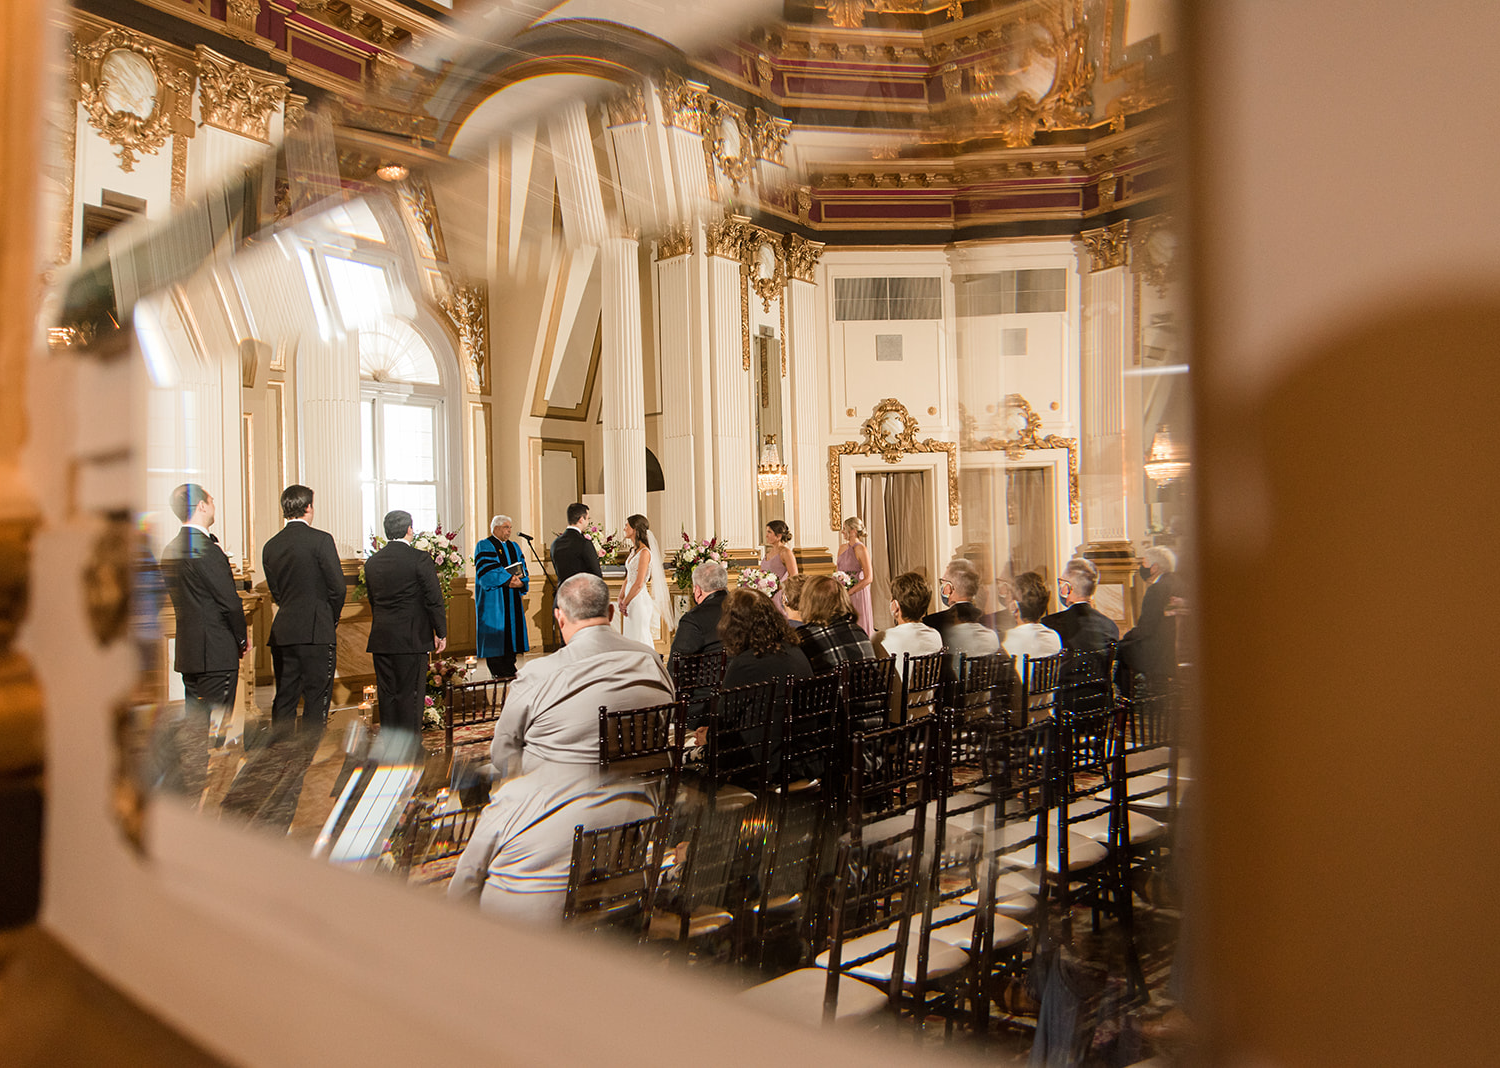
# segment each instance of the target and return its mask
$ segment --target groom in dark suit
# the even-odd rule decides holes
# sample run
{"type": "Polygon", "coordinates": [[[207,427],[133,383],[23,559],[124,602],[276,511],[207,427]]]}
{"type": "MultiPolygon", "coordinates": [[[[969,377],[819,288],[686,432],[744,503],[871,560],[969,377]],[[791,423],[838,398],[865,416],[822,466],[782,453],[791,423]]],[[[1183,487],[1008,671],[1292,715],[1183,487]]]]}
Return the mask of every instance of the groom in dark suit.
{"type": "Polygon", "coordinates": [[[215,519],[215,501],[200,484],[183,484],[172,491],[171,508],[184,525],[163,551],[160,566],[177,617],[174,669],[182,675],[186,695],[183,720],[164,731],[174,737],[163,739],[163,787],[193,796],[201,791],[206,781],[208,736],[212,711],[218,708],[227,718],[235,696],[239,663],[247,648],[247,634],[243,608],[228,559],[209,530],[215,519]]]}
{"type": "Polygon", "coordinates": [[[443,652],[446,647],[446,611],[432,555],[413,547],[414,528],[411,513],[397,510],[386,514],[383,524],[388,543],[364,562],[365,579],[373,617],[367,649],[373,656],[381,726],[416,732],[420,729],[429,651],[443,652]]]}
{"type": "Polygon", "coordinates": [[[304,723],[318,731],[327,720],[335,662],[335,631],[346,596],[346,584],[332,535],[312,528],[314,491],[304,485],[291,485],[282,492],[280,503],[286,525],[263,548],[262,559],[267,583],[277,609],[269,635],[276,685],[271,713],[273,733],[284,734],[295,726],[299,696],[303,702],[304,723]]]}
{"type": "Polygon", "coordinates": [[[593,543],[582,531],[589,518],[589,508],[581,503],[572,503],[567,510],[568,526],[553,542],[550,550],[558,587],[574,574],[587,573],[602,577],[602,571],[597,553],[593,543]]]}

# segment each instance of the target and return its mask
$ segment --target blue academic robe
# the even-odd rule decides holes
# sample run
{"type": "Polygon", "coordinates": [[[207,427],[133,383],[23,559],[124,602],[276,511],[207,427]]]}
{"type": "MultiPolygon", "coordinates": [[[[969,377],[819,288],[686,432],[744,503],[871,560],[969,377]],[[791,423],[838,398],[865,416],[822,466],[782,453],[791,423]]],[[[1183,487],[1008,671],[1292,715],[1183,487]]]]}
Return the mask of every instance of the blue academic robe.
{"type": "Polygon", "coordinates": [[[501,541],[491,537],[478,542],[475,552],[476,577],[477,655],[482,658],[528,651],[529,647],[522,595],[529,589],[529,576],[518,544],[514,541],[501,541]],[[523,583],[518,589],[507,586],[511,576],[505,565],[521,564],[515,574],[523,583]]]}

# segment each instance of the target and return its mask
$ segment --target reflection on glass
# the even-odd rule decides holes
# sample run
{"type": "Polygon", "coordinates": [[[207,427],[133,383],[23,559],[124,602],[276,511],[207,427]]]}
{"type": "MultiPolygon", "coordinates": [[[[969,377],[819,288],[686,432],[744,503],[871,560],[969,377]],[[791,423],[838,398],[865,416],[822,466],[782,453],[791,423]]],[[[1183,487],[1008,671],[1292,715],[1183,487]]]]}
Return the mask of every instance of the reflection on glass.
{"type": "MultiPolygon", "coordinates": [[[[185,682],[183,613],[161,606],[130,743],[143,779],[212,812],[271,829],[319,860],[384,871],[514,919],[604,932],[744,989],[764,1009],[943,1037],[951,1028],[1047,1063],[1099,1063],[1173,1049],[1180,815],[1192,781],[1180,743],[1186,656],[1191,466],[1179,232],[1169,211],[1171,82],[1159,32],[1131,38],[1128,0],[1081,5],[992,4],[955,21],[948,5],[817,5],[710,48],[674,53],[606,81],[540,55],[535,78],[507,80],[526,39],[468,34],[412,53],[414,84],[380,84],[383,124],[405,113],[402,139],[349,125],[351,110],[312,116],[223,202],[186,211],[184,224],[87,264],[68,300],[83,322],[132,326],[143,378],[141,517],[154,562],[181,531],[168,499],[179,484],[202,485],[217,505],[207,530],[247,631],[229,692],[206,716],[185,682]],[[422,731],[393,731],[373,696],[375,611],[358,584],[340,611],[328,721],[278,729],[268,714],[278,674],[287,685],[262,550],[283,524],[277,497],[288,483],[315,490],[311,526],[330,534],[350,582],[393,509],[464,535],[434,550],[449,644],[428,660],[422,731]],[[728,539],[731,571],[682,594],[657,650],[621,648],[607,616],[624,591],[601,585],[597,605],[565,604],[558,652],[547,550],[578,500],[606,530],[641,510],[670,551],[679,537],[728,539]],[[523,619],[531,640],[517,681],[490,679],[476,634],[469,553],[497,513],[531,536],[523,619]],[[795,637],[779,611],[718,626],[771,519],[792,527],[805,594],[795,637]],[[874,635],[845,619],[848,595],[831,576],[849,517],[867,530],[874,635]],[[871,657],[926,633],[946,651],[893,660],[871,657]],[[393,160],[408,173],[398,187],[377,176],[393,160]],[[642,713],[627,730],[599,709],[642,713]]],[[[613,30],[558,20],[547,42],[609,52],[613,30]]],[[[142,594],[181,580],[142,559],[142,594]]]]}

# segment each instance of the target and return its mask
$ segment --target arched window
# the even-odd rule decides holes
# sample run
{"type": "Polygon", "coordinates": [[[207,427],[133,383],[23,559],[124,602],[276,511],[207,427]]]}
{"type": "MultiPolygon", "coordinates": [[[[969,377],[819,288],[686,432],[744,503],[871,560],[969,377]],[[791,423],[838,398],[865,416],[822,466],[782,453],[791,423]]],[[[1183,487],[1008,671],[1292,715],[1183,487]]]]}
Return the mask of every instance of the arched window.
{"type": "Polygon", "coordinates": [[[443,397],[437,360],[429,345],[407,321],[387,317],[358,331],[361,382],[361,494],[364,535],[383,534],[382,519],[389,510],[402,509],[411,513],[418,530],[431,530],[439,521],[446,452],[443,397]]]}

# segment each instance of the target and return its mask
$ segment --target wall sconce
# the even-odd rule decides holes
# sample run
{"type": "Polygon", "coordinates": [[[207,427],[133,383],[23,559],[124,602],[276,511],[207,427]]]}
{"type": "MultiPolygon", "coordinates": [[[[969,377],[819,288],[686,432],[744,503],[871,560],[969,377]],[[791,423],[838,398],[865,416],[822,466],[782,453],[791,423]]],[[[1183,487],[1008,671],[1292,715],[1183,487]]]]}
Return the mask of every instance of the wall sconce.
{"type": "Polygon", "coordinates": [[[766,435],[756,475],[756,483],[760,493],[775,493],[784,491],[788,481],[788,469],[781,459],[775,435],[766,435]]]}
{"type": "Polygon", "coordinates": [[[1145,473],[1159,488],[1186,475],[1191,466],[1181,445],[1173,440],[1168,425],[1161,424],[1153,437],[1148,457],[1144,465],[1145,473]]]}

